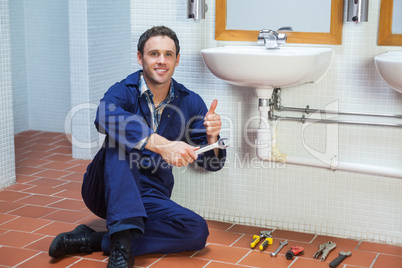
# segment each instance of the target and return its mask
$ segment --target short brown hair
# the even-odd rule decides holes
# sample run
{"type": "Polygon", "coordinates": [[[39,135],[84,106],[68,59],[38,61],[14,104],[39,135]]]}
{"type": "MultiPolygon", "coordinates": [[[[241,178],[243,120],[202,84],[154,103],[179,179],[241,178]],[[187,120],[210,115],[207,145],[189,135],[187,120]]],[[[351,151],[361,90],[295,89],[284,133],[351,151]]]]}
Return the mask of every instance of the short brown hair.
{"type": "Polygon", "coordinates": [[[154,26],[146,31],[140,36],[137,47],[138,50],[143,56],[145,43],[152,37],[159,36],[166,36],[170,38],[174,41],[176,49],[176,57],[179,53],[180,49],[179,41],[177,37],[175,32],[169,28],[165,26],[154,26]]]}

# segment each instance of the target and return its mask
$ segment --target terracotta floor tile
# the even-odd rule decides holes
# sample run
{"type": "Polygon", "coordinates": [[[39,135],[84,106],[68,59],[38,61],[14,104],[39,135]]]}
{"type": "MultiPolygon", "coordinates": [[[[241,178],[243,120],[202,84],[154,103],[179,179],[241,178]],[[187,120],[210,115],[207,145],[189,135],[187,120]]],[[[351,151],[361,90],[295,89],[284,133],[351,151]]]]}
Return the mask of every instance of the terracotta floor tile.
{"type": "Polygon", "coordinates": [[[85,173],[88,165],[84,165],[78,164],[78,165],[73,163],[71,164],[75,166],[73,166],[70,168],[65,169],[65,171],[69,171],[83,174],[85,173]]]}
{"type": "MultiPolygon", "coordinates": [[[[247,249],[251,249],[250,244],[251,244],[253,235],[249,234],[246,234],[243,236],[232,245],[232,246],[237,247],[239,247],[247,249]]],[[[271,246],[272,245],[268,246],[271,247],[271,246]]]]}
{"type": "Polygon", "coordinates": [[[26,151],[24,155],[25,156],[31,158],[37,159],[48,160],[48,161],[53,159],[49,158],[47,158],[53,155],[53,153],[51,152],[40,151],[32,150],[31,151],[27,150],[26,151]]]}
{"type": "Polygon", "coordinates": [[[83,173],[73,172],[72,173],[68,175],[63,177],[63,180],[71,181],[82,182],[83,180],[83,173]]]}
{"type": "Polygon", "coordinates": [[[380,254],[375,262],[373,267],[371,268],[398,268],[402,267],[402,257],[400,256],[394,256],[382,254],[380,254]]]}
{"type": "Polygon", "coordinates": [[[35,185],[32,187],[27,189],[22,191],[22,192],[27,193],[38,195],[41,195],[50,196],[60,192],[64,190],[59,188],[54,188],[54,186],[44,185],[35,185]]]}
{"type": "MultiPolygon", "coordinates": [[[[62,222],[51,222],[51,223],[41,228],[37,229],[34,233],[47,235],[52,236],[56,236],[61,233],[71,231],[76,227],[79,225],[75,224],[62,222]]],[[[1,229],[1,225],[0,227],[1,229]]]]}
{"type": "Polygon", "coordinates": [[[54,148],[54,146],[46,144],[39,144],[30,142],[28,146],[24,147],[23,148],[27,150],[35,151],[44,152],[48,151],[54,148]]]}
{"type": "MultiPolygon", "coordinates": [[[[291,268],[327,268],[329,267],[329,263],[327,262],[325,262],[314,259],[300,258],[296,258],[292,264],[291,268]]],[[[342,268],[341,264],[339,267],[340,268],[342,268]]]]}
{"type": "Polygon", "coordinates": [[[47,237],[42,235],[43,238],[29,244],[24,247],[25,249],[29,249],[33,250],[42,251],[47,253],[49,249],[49,247],[54,238],[55,237],[47,237]]]}
{"type": "Polygon", "coordinates": [[[39,195],[32,195],[30,196],[25,198],[18,201],[20,203],[26,204],[30,204],[42,206],[46,206],[47,205],[61,200],[62,198],[55,197],[51,196],[39,195]]]}
{"type": "MultiPolygon", "coordinates": [[[[16,203],[1,201],[0,202],[0,213],[6,213],[21,207],[25,205],[24,204],[16,203]]],[[[1,218],[1,214],[0,216],[1,218]]]]}
{"type": "Polygon", "coordinates": [[[80,210],[86,207],[84,202],[82,201],[74,200],[64,199],[54,203],[47,206],[49,207],[63,209],[76,210],[80,210]]]}
{"type": "Polygon", "coordinates": [[[48,162],[40,166],[41,168],[55,170],[59,170],[63,171],[73,167],[76,166],[76,165],[63,162],[49,161],[48,162]]]}
{"type": "Polygon", "coordinates": [[[40,218],[48,214],[52,213],[56,211],[56,209],[49,208],[40,206],[29,205],[25,205],[27,206],[22,207],[12,211],[13,212],[9,212],[9,214],[14,215],[23,216],[25,217],[40,218]]]}
{"type": "Polygon", "coordinates": [[[239,238],[241,238],[243,234],[234,233],[232,232],[228,232],[220,230],[211,229],[209,230],[210,234],[207,241],[208,243],[212,243],[216,244],[225,245],[229,246],[236,242],[239,238]]]}
{"type": "Polygon", "coordinates": [[[41,253],[23,263],[18,266],[20,268],[31,268],[35,267],[46,268],[61,268],[70,267],[70,265],[78,261],[80,259],[73,257],[67,257],[59,259],[56,260],[49,257],[47,253],[41,253]]]}
{"type": "MultiPolygon", "coordinates": [[[[242,265],[230,264],[218,262],[211,261],[213,262],[211,262],[206,266],[204,267],[207,268],[243,268],[246,267],[242,265]]],[[[251,266],[246,266],[249,267],[251,266]]]]}
{"type": "Polygon", "coordinates": [[[66,138],[66,134],[58,132],[39,132],[41,133],[37,133],[34,137],[38,137],[50,139],[58,139],[56,140],[64,139],[66,138]]]}
{"type": "Polygon", "coordinates": [[[59,154],[55,153],[57,154],[52,154],[44,158],[44,159],[49,160],[63,162],[67,162],[73,159],[71,156],[72,155],[60,154],[59,154]]]}
{"type": "Polygon", "coordinates": [[[402,247],[395,246],[391,245],[387,245],[383,244],[366,242],[362,242],[358,248],[358,250],[375,252],[394,255],[401,256],[402,256],[402,247]]]}
{"type": "Polygon", "coordinates": [[[146,254],[148,255],[144,255],[135,257],[135,267],[148,267],[159,260],[161,258],[165,255],[163,254],[146,254]]]}
{"type": "MultiPolygon", "coordinates": [[[[13,267],[25,260],[39,253],[36,251],[30,250],[11,247],[3,246],[5,247],[0,247],[0,256],[1,264],[6,266],[13,267]]],[[[30,267],[34,267],[36,266],[32,266],[30,267]]]]}
{"type": "Polygon", "coordinates": [[[54,143],[58,141],[58,139],[54,139],[54,137],[43,137],[40,135],[35,138],[30,140],[30,143],[33,144],[51,145],[53,146],[54,143]]]}
{"type": "Polygon", "coordinates": [[[316,236],[313,234],[296,232],[292,231],[280,230],[275,230],[272,234],[273,238],[286,239],[303,242],[309,242],[316,236]]]}
{"type": "Polygon", "coordinates": [[[60,146],[56,147],[48,151],[50,152],[62,154],[72,154],[72,148],[70,147],[69,147],[60,146]]]}
{"type": "Polygon", "coordinates": [[[0,236],[0,245],[8,246],[13,247],[24,247],[31,243],[41,239],[42,237],[43,239],[43,235],[41,235],[30,233],[15,231],[10,231],[1,235],[0,236]]]}
{"type": "Polygon", "coordinates": [[[14,219],[18,218],[18,216],[5,214],[4,213],[0,213],[0,228],[4,228],[5,227],[1,227],[1,225],[14,219]]]}
{"type": "Polygon", "coordinates": [[[55,186],[56,189],[60,189],[71,190],[75,191],[79,193],[81,192],[82,184],[81,182],[70,182],[70,181],[68,182],[58,186],[55,186]]]}
{"type": "Polygon", "coordinates": [[[264,231],[266,230],[271,231],[273,230],[268,228],[266,229],[259,227],[250,226],[244,225],[234,225],[227,230],[227,231],[241,233],[249,234],[253,235],[257,235],[261,232],[259,231],[264,231]]]}
{"type": "Polygon", "coordinates": [[[93,268],[106,267],[107,263],[105,262],[98,261],[94,260],[82,259],[81,260],[77,262],[70,266],[68,267],[73,268],[93,268]]]}
{"type": "Polygon", "coordinates": [[[51,162],[52,161],[39,159],[33,158],[27,158],[18,162],[17,163],[17,167],[23,166],[28,167],[38,167],[42,168],[41,166],[51,162]]]}
{"type": "Polygon", "coordinates": [[[35,174],[36,175],[41,177],[48,178],[59,179],[67,175],[71,174],[71,172],[62,171],[56,170],[44,170],[35,174]]]}
{"type": "Polygon", "coordinates": [[[68,139],[64,138],[60,139],[60,137],[56,142],[52,143],[52,145],[57,146],[71,147],[72,145],[72,144],[68,139]]]}
{"type": "Polygon", "coordinates": [[[224,246],[218,245],[208,244],[205,248],[195,254],[194,257],[199,258],[212,260],[225,262],[228,263],[238,263],[244,256],[250,252],[250,250],[238,248],[224,246]]]}
{"type": "Polygon", "coordinates": [[[10,202],[14,202],[16,201],[27,197],[31,195],[30,194],[13,191],[3,190],[1,190],[0,193],[0,200],[10,202]]]}
{"type": "Polygon", "coordinates": [[[0,225],[0,228],[19,231],[32,232],[50,223],[51,223],[51,221],[26,217],[18,217],[16,218],[0,225]]]}
{"type": "Polygon", "coordinates": [[[230,223],[228,223],[215,221],[207,220],[207,222],[209,229],[228,230],[226,229],[228,229],[232,226],[234,225],[230,223]]]}
{"type": "Polygon", "coordinates": [[[72,190],[63,190],[65,191],[61,191],[55,194],[54,195],[54,196],[64,198],[66,198],[78,200],[82,200],[81,192],[80,191],[72,190]]]}
{"type": "Polygon", "coordinates": [[[77,159],[72,158],[69,162],[68,160],[68,163],[72,163],[80,165],[87,166],[92,162],[91,160],[77,159]]]}
{"type": "Polygon", "coordinates": [[[167,255],[152,265],[152,268],[164,268],[168,267],[183,268],[201,268],[205,266],[205,265],[210,261],[201,259],[185,257],[177,255],[167,255]]]}
{"type": "Polygon", "coordinates": [[[68,182],[64,180],[60,180],[52,178],[39,178],[35,180],[29,182],[29,184],[33,185],[42,186],[55,187],[66,183],[68,182]]]}
{"type": "Polygon", "coordinates": [[[85,218],[89,216],[90,214],[86,212],[73,211],[65,210],[59,210],[55,212],[43,217],[43,219],[72,223],[74,223],[85,218]]]}
{"type": "Polygon", "coordinates": [[[37,176],[25,175],[20,174],[16,174],[16,182],[19,183],[23,184],[24,183],[28,183],[29,185],[29,182],[35,180],[39,178],[37,176]]]}
{"type": "Polygon", "coordinates": [[[30,188],[34,187],[33,185],[17,183],[7,187],[7,190],[20,192],[30,188]]]}
{"type": "Polygon", "coordinates": [[[268,252],[256,252],[254,251],[249,254],[243,259],[241,260],[239,264],[244,265],[255,267],[287,267],[293,262],[288,260],[283,256],[273,257],[272,258],[268,252]]]}

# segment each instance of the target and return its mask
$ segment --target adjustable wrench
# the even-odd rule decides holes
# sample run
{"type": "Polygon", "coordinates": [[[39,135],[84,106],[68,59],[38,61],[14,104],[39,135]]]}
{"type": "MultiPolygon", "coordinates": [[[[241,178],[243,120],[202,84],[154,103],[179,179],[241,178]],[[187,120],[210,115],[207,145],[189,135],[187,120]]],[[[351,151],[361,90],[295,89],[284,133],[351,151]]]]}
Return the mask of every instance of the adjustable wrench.
{"type": "Polygon", "coordinates": [[[198,154],[204,153],[205,152],[216,148],[225,149],[229,146],[229,139],[227,138],[220,138],[218,141],[210,145],[206,146],[203,147],[195,151],[198,154]]]}
{"type": "Polygon", "coordinates": [[[288,241],[287,240],[283,242],[280,242],[280,246],[276,249],[276,251],[271,253],[271,255],[270,253],[271,257],[276,257],[277,255],[284,246],[288,244],[288,241]]]}
{"type": "Polygon", "coordinates": [[[338,254],[340,255],[329,264],[329,267],[334,268],[338,266],[344,259],[352,255],[352,253],[350,251],[346,252],[342,251],[338,254]]]}

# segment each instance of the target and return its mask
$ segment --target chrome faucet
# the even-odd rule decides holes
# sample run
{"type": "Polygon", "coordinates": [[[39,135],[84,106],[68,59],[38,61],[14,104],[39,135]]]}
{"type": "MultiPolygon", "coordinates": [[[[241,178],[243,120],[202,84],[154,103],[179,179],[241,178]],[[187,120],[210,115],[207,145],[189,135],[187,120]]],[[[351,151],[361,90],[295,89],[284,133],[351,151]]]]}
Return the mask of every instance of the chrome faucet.
{"type": "MultiPolygon", "coordinates": [[[[266,29],[262,29],[264,30],[260,30],[258,37],[257,43],[261,45],[265,45],[266,49],[277,49],[279,48],[279,44],[283,44],[286,43],[287,37],[287,35],[283,33],[279,33],[275,31],[266,29]]],[[[292,27],[284,27],[277,30],[280,31],[292,31],[292,27]]]]}

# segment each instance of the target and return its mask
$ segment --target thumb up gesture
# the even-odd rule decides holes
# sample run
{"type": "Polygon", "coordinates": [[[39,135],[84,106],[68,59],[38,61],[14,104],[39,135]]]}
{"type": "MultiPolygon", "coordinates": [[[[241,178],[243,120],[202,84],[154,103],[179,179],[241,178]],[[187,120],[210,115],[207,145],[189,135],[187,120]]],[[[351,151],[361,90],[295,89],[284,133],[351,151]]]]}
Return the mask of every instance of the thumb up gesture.
{"type": "Polygon", "coordinates": [[[221,128],[221,123],[220,116],[216,113],[215,112],[218,102],[216,99],[214,99],[208,111],[205,116],[204,121],[204,126],[206,130],[207,139],[209,144],[215,143],[218,139],[218,136],[220,132],[221,128]]]}

